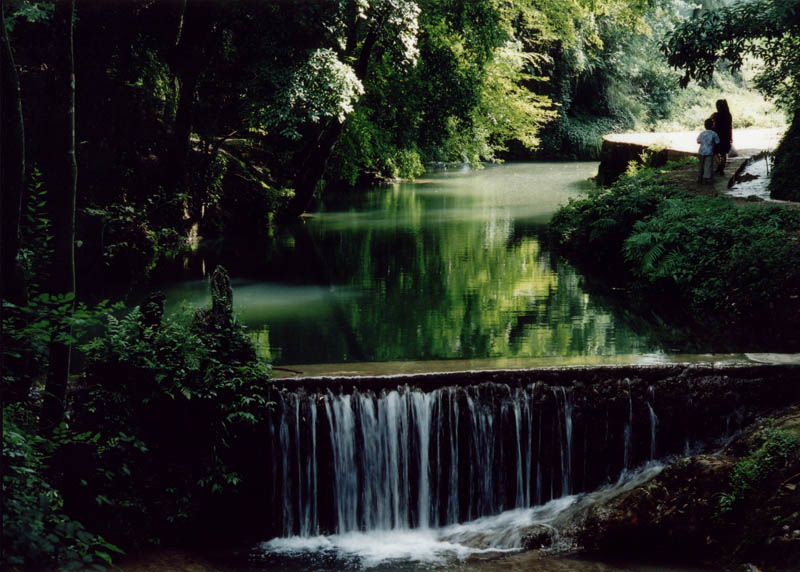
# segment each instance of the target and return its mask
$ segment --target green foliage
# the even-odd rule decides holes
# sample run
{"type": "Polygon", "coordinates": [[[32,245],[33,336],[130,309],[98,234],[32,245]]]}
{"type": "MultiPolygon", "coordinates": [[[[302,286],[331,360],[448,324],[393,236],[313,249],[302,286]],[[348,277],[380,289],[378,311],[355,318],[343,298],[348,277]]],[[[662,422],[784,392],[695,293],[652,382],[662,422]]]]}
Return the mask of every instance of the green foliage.
{"type": "Polygon", "coordinates": [[[754,318],[780,295],[783,280],[795,267],[794,249],[790,236],[800,228],[800,214],[779,207],[739,209],[726,198],[672,198],[663,201],[653,215],[635,224],[623,247],[625,259],[637,278],[652,286],[660,284],[676,288],[683,299],[690,303],[693,310],[699,313],[718,313],[736,321],[746,318],[754,318]]]}
{"type": "Polygon", "coordinates": [[[5,24],[9,33],[13,32],[16,22],[20,20],[30,23],[38,23],[50,21],[54,8],[54,3],[41,1],[23,0],[10,13],[6,12],[5,24]]]}
{"type": "Polygon", "coordinates": [[[800,446],[800,436],[793,432],[784,429],[774,428],[769,428],[762,431],[758,436],[761,441],[761,445],[749,455],[736,463],[729,477],[729,491],[720,495],[719,500],[719,509],[721,513],[730,512],[753,495],[760,485],[784,467],[800,446]]]}
{"type": "Polygon", "coordinates": [[[670,299],[686,308],[695,322],[716,326],[739,326],[760,320],[771,313],[770,307],[784,295],[785,279],[797,270],[796,242],[792,239],[800,228],[800,213],[777,206],[740,208],[724,198],[692,198],[684,196],[666,185],[660,168],[636,168],[609,188],[591,191],[588,198],[573,200],[555,214],[549,225],[549,231],[562,251],[573,259],[615,277],[626,276],[643,295],[652,299],[670,299]]]}
{"type": "Polygon", "coordinates": [[[720,59],[727,61],[734,71],[744,66],[747,56],[755,56],[763,61],[761,71],[756,80],[757,87],[768,96],[783,103],[788,110],[796,107],[800,93],[797,88],[797,79],[800,68],[797,45],[800,37],[800,20],[797,16],[800,6],[796,0],[755,0],[744,2],[738,2],[717,10],[706,11],[699,18],[685,21],[668,36],[663,48],[670,65],[684,70],[682,85],[686,85],[690,79],[707,79],[712,76],[720,59]]]}
{"type": "Polygon", "coordinates": [[[48,277],[48,268],[53,250],[52,242],[53,238],[50,219],[47,210],[47,192],[43,184],[40,171],[34,167],[30,175],[28,187],[24,201],[23,214],[20,226],[20,245],[18,253],[18,259],[28,288],[34,293],[39,291],[48,277]]]}
{"type": "Polygon", "coordinates": [[[20,229],[21,238],[18,259],[21,263],[27,291],[23,300],[17,304],[3,298],[2,345],[3,358],[2,387],[7,402],[14,403],[28,400],[31,389],[40,384],[48,366],[50,346],[53,342],[69,345],[76,343],[90,331],[101,323],[101,315],[122,305],[112,305],[106,300],[92,307],[82,302],[75,303],[75,293],[53,294],[45,291],[53,249],[50,218],[47,214],[47,196],[38,171],[34,169],[31,174],[20,229]]]}
{"type": "Polygon", "coordinates": [[[284,81],[279,87],[276,99],[273,103],[258,110],[252,119],[259,128],[277,128],[283,136],[296,141],[302,137],[301,128],[305,123],[316,123],[332,119],[342,123],[353,110],[355,102],[364,91],[363,85],[351,67],[341,62],[332,49],[325,48],[312,51],[307,60],[289,73],[282,76],[284,81]]]}
{"type": "Polygon", "coordinates": [[[147,325],[138,307],[119,320],[109,315],[106,333],[85,346],[89,359],[88,373],[89,395],[78,407],[78,422],[101,435],[82,476],[96,501],[87,518],[105,528],[109,537],[133,541],[180,538],[213,525],[208,519],[209,507],[222,502],[237,490],[242,478],[235,466],[243,461],[236,446],[243,433],[249,432],[268,410],[269,366],[256,357],[250,342],[235,321],[226,325],[186,313],[166,319],[163,324],[147,325]]]}
{"type": "MultiPolygon", "coordinates": [[[[81,302],[74,305],[74,293],[60,294],[41,293],[29,300],[25,306],[17,306],[7,301],[4,302],[4,328],[12,340],[17,340],[44,353],[51,339],[59,343],[74,344],[93,327],[100,325],[101,319],[109,310],[109,302],[105,299],[92,308],[81,302]],[[58,333],[53,339],[54,332],[58,333]]],[[[120,309],[121,302],[113,306],[120,309]]],[[[4,351],[14,351],[13,346],[4,351]]],[[[12,357],[19,357],[12,353],[12,357]]]]}
{"type": "Polygon", "coordinates": [[[391,162],[396,177],[404,178],[413,180],[415,178],[425,173],[425,169],[418,151],[414,150],[398,150],[391,162]]]}
{"type": "Polygon", "coordinates": [[[509,42],[497,48],[491,61],[487,66],[481,94],[481,104],[475,115],[475,129],[485,131],[489,143],[494,151],[504,150],[508,141],[518,141],[525,149],[532,150],[538,147],[540,128],[556,116],[549,97],[537,93],[525,83],[534,80],[542,82],[545,78],[533,78],[530,73],[537,67],[538,62],[535,54],[525,52],[520,42],[509,42]]]}
{"type": "Polygon", "coordinates": [[[676,191],[667,185],[664,175],[660,170],[644,168],[624,176],[611,187],[592,189],[586,198],[571,199],[568,204],[557,211],[548,225],[550,235],[564,253],[602,267],[610,263],[617,267],[623,245],[637,222],[652,215],[664,199],[679,195],[676,191]]]}
{"type": "Polygon", "coordinates": [[[596,159],[600,153],[603,136],[610,133],[623,130],[623,125],[616,122],[613,118],[603,117],[597,117],[576,111],[574,115],[563,115],[555,122],[545,130],[542,136],[542,144],[541,153],[547,156],[554,156],[560,159],[574,159],[583,160],[596,159]]]}
{"type": "Polygon", "coordinates": [[[573,33],[546,44],[551,63],[544,66],[541,75],[550,76],[544,90],[558,106],[559,117],[545,129],[542,138],[541,155],[557,157],[598,158],[602,136],[608,133],[634,129],[649,129],[655,122],[671,114],[677,74],[667,68],[659,57],[656,48],[660,36],[678,20],[686,7],[681,1],[623,4],[615,2],[596,3],[572,12],[573,33]]]}
{"type": "MultiPolygon", "coordinates": [[[[668,38],[663,47],[671,66],[683,69],[682,85],[686,85],[690,79],[706,80],[711,77],[720,61],[727,61],[733,70],[739,70],[748,63],[747,58],[753,56],[761,62],[754,83],[759,91],[782,106],[785,111],[795,114],[794,123],[800,101],[800,7],[798,0],[755,0],[747,2],[737,2],[723,9],[707,12],[697,19],[683,23],[668,38]]],[[[794,127],[783,141],[776,155],[776,169],[772,174],[771,188],[776,197],[790,198],[798,196],[796,192],[798,177],[794,167],[798,154],[794,127]]]]}
{"type": "Polygon", "coordinates": [[[726,99],[734,117],[734,129],[782,127],[786,125],[786,115],[761,95],[750,88],[753,84],[755,62],[747,62],[740,73],[734,73],[729,70],[719,70],[710,81],[700,83],[692,81],[686,88],[674,91],[669,114],[657,120],[653,126],[653,130],[661,132],[680,131],[694,131],[699,129],[712,112],[713,102],[719,99],[726,99]]]}
{"type": "Polygon", "coordinates": [[[26,425],[23,410],[15,406],[6,406],[3,411],[3,446],[2,450],[3,474],[2,514],[3,524],[2,556],[0,563],[12,569],[19,567],[39,567],[62,570],[106,570],[112,563],[112,553],[121,553],[121,550],[101,537],[86,530],[81,523],[72,519],[64,513],[64,502],[61,493],[43,478],[56,452],[75,440],[62,429],[56,432],[52,440],[37,436],[26,425]]]}

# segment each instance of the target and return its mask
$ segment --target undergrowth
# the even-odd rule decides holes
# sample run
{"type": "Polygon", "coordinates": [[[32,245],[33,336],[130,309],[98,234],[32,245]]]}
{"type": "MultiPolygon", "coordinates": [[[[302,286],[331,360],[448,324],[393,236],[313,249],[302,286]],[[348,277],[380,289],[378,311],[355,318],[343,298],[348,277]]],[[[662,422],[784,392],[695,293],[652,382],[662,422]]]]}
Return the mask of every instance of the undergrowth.
{"type": "Polygon", "coordinates": [[[761,445],[750,454],[737,462],[734,466],[729,478],[728,492],[719,495],[719,512],[724,514],[733,510],[739,504],[750,498],[763,482],[770,478],[777,471],[784,468],[800,445],[800,436],[793,432],[783,429],[771,427],[762,431],[759,437],[761,445]]]}
{"type": "Polygon", "coordinates": [[[667,184],[665,171],[678,166],[673,164],[666,167],[633,169],[610,188],[595,188],[586,197],[572,200],[555,214],[548,228],[557,249],[576,263],[617,282],[621,279],[654,307],[670,303],[674,314],[674,303],[687,310],[693,322],[718,331],[765,322],[777,303],[787,297],[787,277],[796,273],[798,265],[797,233],[800,229],[800,212],[775,206],[756,206],[738,207],[726,198],[691,197],[667,184]]]}

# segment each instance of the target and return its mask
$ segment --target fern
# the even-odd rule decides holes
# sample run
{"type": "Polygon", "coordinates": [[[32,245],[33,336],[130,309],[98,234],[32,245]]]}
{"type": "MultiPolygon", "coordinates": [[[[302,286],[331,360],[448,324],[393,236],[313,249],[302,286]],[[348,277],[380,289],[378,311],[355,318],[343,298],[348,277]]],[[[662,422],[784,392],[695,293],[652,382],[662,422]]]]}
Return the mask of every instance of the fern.
{"type": "Polygon", "coordinates": [[[656,243],[647,251],[643,257],[642,261],[642,265],[644,270],[652,270],[665,251],[663,243],[656,243]]]}
{"type": "Polygon", "coordinates": [[[674,248],[661,258],[658,268],[658,273],[663,276],[668,276],[675,279],[675,276],[685,260],[685,256],[679,248],[674,248]]]}

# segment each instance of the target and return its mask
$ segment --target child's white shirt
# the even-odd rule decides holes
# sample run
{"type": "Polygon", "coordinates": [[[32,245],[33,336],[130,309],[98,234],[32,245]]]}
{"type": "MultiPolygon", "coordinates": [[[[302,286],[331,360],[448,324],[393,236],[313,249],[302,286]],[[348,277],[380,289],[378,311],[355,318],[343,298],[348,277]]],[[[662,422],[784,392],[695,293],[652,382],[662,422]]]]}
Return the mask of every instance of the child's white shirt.
{"type": "Polygon", "coordinates": [[[720,143],[720,139],[717,133],[712,130],[705,130],[697,136],[697,141],[700,145],[698,153],[700,155],[713,155],[714,149],[714,144],[720,143]]]}

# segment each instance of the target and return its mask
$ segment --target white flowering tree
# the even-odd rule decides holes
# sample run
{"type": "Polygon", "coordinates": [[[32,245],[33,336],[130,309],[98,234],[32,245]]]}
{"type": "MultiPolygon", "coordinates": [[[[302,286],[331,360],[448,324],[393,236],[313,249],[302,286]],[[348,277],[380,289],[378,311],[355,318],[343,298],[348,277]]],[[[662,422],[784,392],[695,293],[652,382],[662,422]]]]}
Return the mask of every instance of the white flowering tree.
{"type": "Polygon", "coordinates": [[[294,195],[284,214],[288,217],[295,217],[301,214],[308,205],[321,178],[335,144],[342,132],[345,120],[364,91],[363,85],[370,71],[370,61],[378,47],[384,52],[393,52],[398,66],[413,66],[416,62],[419,7],[416,2],[405,0],[339,0],[329,20],[323,23],[326,38],[330,45],[310,51],[307,60],[295,67],[282,83],[272,108],[264,110],[262,121],[265,126],[279,129],[282,134],[295,140],[304,139],[301,155],[295,163],[294,195]]]}

